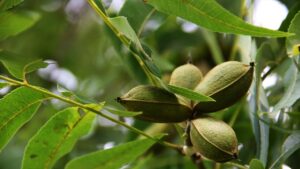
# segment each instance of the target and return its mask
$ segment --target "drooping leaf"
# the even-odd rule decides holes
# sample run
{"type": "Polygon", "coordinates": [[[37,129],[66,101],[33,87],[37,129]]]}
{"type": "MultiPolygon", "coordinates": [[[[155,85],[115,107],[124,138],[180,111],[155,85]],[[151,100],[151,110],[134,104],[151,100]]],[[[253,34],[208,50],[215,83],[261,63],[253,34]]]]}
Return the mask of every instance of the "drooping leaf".
{"type": "Polygon", "coordinates": [[[7,11],[9,12],[4,12],[0,13],[0,21],[1,19],[0,26],[0,40],[4,39],[10,36],[14,36],[26,30],[32,26],[39,20],[40,16],[38,13],[34,12],[26,11],[19,12],[15,12],[7,11]]]}
{"type": "Polygon", "coordinates": [[[17,5],[22,2],[24,1],[22,0],[1,0],[0,3],[0,11],[3,11],[11,8],[17,5]]]}
{"type": "Polygon", "coordinates": [[[257,84],[255,85],[260,86],[261,84],[261,74],[263,70],[267,65],[270,61],[275,60],[276,58],[272,52],[271,44],[267,42],[261,44],[256,54],[255,59],[255,73],[257,78],[256,81],[257,84]]]}
{"type": "MultiPolygon", "coordinates": [[[[260,135],[260,144],[259,150],[260,148],[259,155],[259,159],[262,163],[265,166],[267,163],[268,158],[269,140],[270,127],[269,125],[264,123],[261,121],[259,121],[260,135]]],[[[261,117],[260,118],[268,122],[270,121],[268,116],[266,115],[265,115],[261,117]]]]}
{"type": "Polygon", "coordinates": [[[291,155],[297,150],[300,148],[300,132],[298,131],[293,133],[289,136],[287,138],[284,142],[282,146],[282,153],[280,155],[273,163],[270,167],[271,168],[280,168],[280,167],[287,158],[291,155]]]}
{"type": "Polygon", "coordinates": [[[131,0],[129,1],[125,1],[125,2],[119,13],[120,16],[125,16],[127,19],[129,23],[138,36],[140,36],[143,31],[144,30],[146,25],[149,20],[155,21],[157,25],[157,27],[164,22],[167,17],[166,15],[156,10],[151,6],[147,4],[143,1],[137,0],[131,0]]]}
{"type": "Polygon", "coordinates": [[[144,48],[145,48],[140,42],[136,34],[130,25],[125,17],[122,16],[111,18],[108,18],[118,31],[118,32],[123,33],[119,36],[124,36],[131,41],[128,47],[129,47],[132,52],[137,56],[135,57],[139,57],[140,59],[151,72],[155,75],[159,77],[161,76],[160,73],[159,69],[157,67],[154,63],[152,58],[151,57],[151,53],[147,52],[144,48]]]}
{"type": "Polygon", "coordinates": [[[24,74],[29,73],[39,68],[45,67],[47,64],[41,61],[42,60],[36,61],[32,61],[32,59],[10,52],[6,51],[0,51],[0,62],[2,62],[2,63],[11,75],[17,78],[22,80],[24,78],[24,74]]]}
{"type": "Polygon", "coordinates": [[[158,10],[168,14],[177,16],[214,31],[219,32],[239,34],[243,34],[248,35],[262,37],[266,36],[275,37],[281,37],[293,35],[292,34],[284,32],[272,30],[255,26],[247,23],[240,18],[234,15],[225,9],[214,0],[153,0],[147,0],[146,2],[154,6],[158,10]]]}
{"type": "Polygon", "coordinates": [[[148,139],[140,139],[142,140],[137,140],[123,144],[120,145],[112,148],[111,149],[103,150],[95,152],[76,158],[68,163],[66,167],[66,169],[83,169],[81,168],[90,169],[118,169],[132,161],[141,155],[155,143],[155,141],[148,139]]]}
{"type": "Polygon", "coordinates": [[[23,158],[22,167],[24,169],[48,169],[52,168],[56,161],[64,155],[71,151],[77,140],[88,133],[91,129],[92,123],[95,117],[95,114],[87,112],[83,114],[79,111],[79,108],[72,107],[61,111],[53,116],[30,140],[25,150],[23,158]]]}
{"type": "MultiPolygon", "coordinates": [[[[255,77],[254,81],[255,83],[251,86],[250,90],[249,109],[249,114],[251,122],[252,129],[255,137],[256,145],[256,159],[257,157],[264,166],[267,162],[269,142],[269,130],[270,132],[269,126],[261,121],[260,120],[268,121],[269,120],[268,116],[264,115],[259,117],[261,111],[267,111],[269,108],[269,104],[264,91],[261,84],[261,74],[263,70],[267,65],[268,62],[274,58],[269,42],[264,42],[257,51],[254,59],[256,64],[255,67],[255,77]]],[[[250,52],[253,53],[253,51],[250,52]]]]}
{"type": "Polygon", "coordinates": [[[172,85],[168,85],[168,89],[172,92],[179,95],[183,96],[187,98],[195,101],[206,102],[214,102],[216,101],[212,98],[208,96],[206,96],[202,94],[195,92],[194,91],[189,89],[176,86],[172,85]]]}
{"type": "Polygon", "coordinates": [[[137,47],[141,48],[141,45],[137,36],[135,32],[132,28],[128,22],[127,18],[122,16],[117,16],[119,17],[109,18],[109,19],[111,23],[115,26],[117,30],[125,36],[131,41],[135,44],[137,45],[137,47]]]}
{"type": "Polygon", "coordinates": [[[276,112],[281,109],[293,105],[296,100],[297,102],[297,98],[299,98],[300,96],[295,94],[299,93],[299,88],[297,88],[297,83],[298,71],[297,67],[293,64],[291,60],[290,61],[290,67],[286,71],[283,78],[284,78],[284,81],[285,91],[283,94],[283,95],[276,105],[274,107],[274,112],[276,112]]]}
{"type": "Polygon", "coordinates": [[[23,87],[16,89],[10,93],[0,100],[0,152],[4,147],[18,130],[21,127],[27,122],[30,120],[37,110],[43,100],[47,99],[47,97],[46,96],[31,89],[23,87]]]}
{"type": "Polygon", "coordinates": [[[129,0],[131,1],[126,1],[122,7],[119,13],[120,16],[125,16],[130,24],[134,31],[138,34],[139,30],[142,26],[142,25],[146,20],[153,12],[151,12],[153,9],[150,5],[146,4],[142,1],[138,0],[129,0]]]}
{"type": "Polygon", "coordinates": [[[288,53],[288,54],[296,56],[298,56],[297,54],[295,55],[295,52],[300,52],[300,28],[299,30],[300,24],[300,10],[294,17],[291,22],[288,29],[288,32],[295,33],[295,36],[287,37],[286,40],[286,49],[288,53]],[[297,46],[296,48],[294,47],[297,46]],[[295,50],[297,51],[294,51],[295,50]]]}
{"type": "MultiPolygon", "coordinates": [[[[149,71],[154,75],[158,77],[160,77],[161,76],[160,71],[154,63],[151,57],[151,53],[148,52],[140,42],[136,34],[128,22],[129,21],[125,18],[127,17],[120,16],[112,18],[109,18],[109,17],[105,15],[105,12],[99,4],[98,1],[93,0],[89,0],[90,5],[95,9],[102,18],[106,21],[113,32],[119,39],[123,41],[123,42],[137,60],[140,65],[140,66],[145,65],[148,70],[149,71]]],[[[119,48],[117,47],[120,51],[120,46],[119,48]]]]}
{"type": "MultiPolygon", "coordinates": [[[[157,28],[165,19],[166,15],[161,13],[157,11],[151,6],[139,0],[131,0],[129,1],[125,1],[125,2],[121,9],[119,13],[119,16],[124,16],[127,18],[128,22],[137,35],[139,38],[145,29],[148,22],[149,20],[153,21],[157,24],[157,28]]],[[[147,77],[134,57],[135,56],[130,53],[120,53],[123,51],[117,50],[118,51],[130,69],[130,72],[134,78],[138,80],[141,83],[145,84],[147,81],[147,77]],[[125,54],[128,57],[124,57],[125,54]]],[[[162,68],[159,64],[163,62],[158,62],[154,59],[162,59],[159,57],[154,57],[151,53],[151,56],[159,68],[162,70],[162,68]]],[[[113,41],[116,48],[117,49],[119,48],[120,44],[118,44],[118,41],[113,41]]],[[[155,71],[159,72],[159,70],[158,69],[154,67],[155,71]]]]}
{"type": "Polygon", "coordinates": [[[266,73],[262,73],[264,69],[268,66],[272,66],[272,63],[277,62],[277,61],[282,59],[283,58],[279,57],[278,56],[272,47],[278,45],[278,42],[275,40],[270,39],[270,40],[263,43],[260,46],[256,53],[255,60],[255,86],[258,86],[256,96],[258,100],[259,98],[260,103],[260,107],[265,107],[265,109],[260,111],[266,112],[264,111],[268,111],[269,103],[269,99],[268,101],[267,96],[265,90],[262,86],[262,82],[263,76],[268,77],[265,75],[269,75],[266,73]]]}
{"type": "Polygon", "coordinates": [[[107,108],[106,108],[108,111],[119,116],[124,117],[132,117],[142,114],[142,112],[134,112],[130,111],[122,110],[107,108]]]}
{"type": "Polygon", "coordinates": [[[260,160],[256,159],[252,159],[250,162],[250,169],[264,169],[264,167],[260,160]]]}
{"type": "Polygon", "coordinates": [[[256,74],[255,79],[255,85],[253,85],[253,95],[251,99],[250,106],[251,104],[251,110],[250,112],[252,116],[251,118],[252,122],[252,126],[254,131],[255,137],[257,144],[257,157],[263,165],[266,165],[268,156],[269,140],[269,135],[270,127],[266,124],[261,121],[259,121],[259,119],[263,119],[265,121],[269,121],[269,119],[267,115],[262,115],[264,116],[259,117],[260,112],[263,111],[267,111],[269,104],[267,100],[263,89],[261,83],[261,74],[263,70],[266,66],[268,62],[274,58],[271,47],[269,42],[266,42],[261,45],[256,54],[255,59],[256,66],[255,73],[256,74]]]}

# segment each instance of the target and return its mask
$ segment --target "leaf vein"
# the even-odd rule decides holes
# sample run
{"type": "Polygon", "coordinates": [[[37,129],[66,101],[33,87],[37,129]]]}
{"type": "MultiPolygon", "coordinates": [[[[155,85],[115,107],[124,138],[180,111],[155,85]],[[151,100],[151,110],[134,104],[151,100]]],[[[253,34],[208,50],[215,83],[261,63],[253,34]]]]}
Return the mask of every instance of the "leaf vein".
{"type": "Polygon", "coordinates": [[[36,100],[36,101],[29,104],[20,110],[13,113],[13,116],[7,119],[7,121],[6,121],[0,125],[0,131],[2,130],[4,126],[6,126],[8,123],[16,118],[26,110],[28,109],[35,104],[39,102],[41,102],[50,98],[44,98],[42,99],[36,100]]]}
{"type": "Polygon", "coordinates": [[[227,22],[225,22],[210,15],[205,12],[202,11],[197,9],[197,8],[192,5],[190,1],[188,1],[187,4],[189,6],[193,9],[198,13],[201,15],[203,15],[215,21],[228,26],[229,27],[237,29],[243,31],[249,31],[247,32],[262,34],[262,33],[258,31],[248,30],[250,29],[245,29],[241,27],[237,27],[227,22]]]}
{"type": "Polygon", "coordinates": [[[74,124],[73,126],[68,128],[68,131],[64,134],[62,138],[55,147],[53,151],[50,153],[49,157],[45,163],[45,165],[44,169],[48,169],[49,167],[49,166],[54,159],[56,154],[57,154],[60,148],[63,144],[65,141],[65,139],[66,141],[75,127],[76,129],[76,127],[80,122],[86,115],[85,113],[84,115],[79,118],[74,124]]]}

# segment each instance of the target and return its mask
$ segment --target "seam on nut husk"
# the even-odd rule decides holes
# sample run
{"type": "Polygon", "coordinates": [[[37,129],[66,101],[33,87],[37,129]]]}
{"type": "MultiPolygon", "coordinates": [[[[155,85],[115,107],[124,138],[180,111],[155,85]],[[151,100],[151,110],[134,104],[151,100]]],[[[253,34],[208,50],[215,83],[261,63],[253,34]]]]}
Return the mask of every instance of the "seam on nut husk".
{"type": "MultiPolygon", "coordinates": [[[[210,141],[209,141],[207,137],[205,137],[205,135],[200,132],[198,131],[200,130],[196,130],[196,132],[200,134],[203,138],[205,140],[209,143],[214,146],[219,150],[223,152],[228,154],[229,155],[233,156],[235,153],[232,153],[222,149],[218,146],[210,141]]],[[[196,129],[198,128],[192,123],[192,124],[195,128],[196,129]]]]}
{"type": "Polygon", "coordinates": [[[248,65],[250,68],[249,67],[247,71],[246,71],[235,80],[223,87],[217,90],[208,96],[211,96],[226,88],[227,88],[238,81],[245,75],[250,71],[253,71],[250,69],[253,69],[253,67],[248,65]]]}
{"type": "Polygon", "coordinates": [[[175,103],[171,102],[167,102],[155,101],[147,101],[143,100],[131,99],[121,99],[121,103],[122,101],[131,102],[138,102],[151,103],[160,104],[164,104],[175,105],[184,106],[191,109],[193,108],[185,104],[181,104],[180,102],[175,103]]]}

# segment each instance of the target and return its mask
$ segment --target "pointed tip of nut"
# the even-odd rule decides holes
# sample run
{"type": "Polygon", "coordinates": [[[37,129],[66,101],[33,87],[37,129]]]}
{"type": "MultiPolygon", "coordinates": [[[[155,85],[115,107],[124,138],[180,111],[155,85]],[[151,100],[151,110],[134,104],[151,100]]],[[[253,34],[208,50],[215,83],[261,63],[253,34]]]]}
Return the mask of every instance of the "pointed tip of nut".
{"type": "Polygon", "coordinates": [[[238,159],[238,154],[236,153],[233,154],[233,159],[238,159]]]}
{"type": "Polygon", "coordinates": [[[120,103],[122,102],[122,101],[121,97],[118,97],[114,99],[116,101],[120,103]]]}
{"type": "Polygon", "coordinates": [[[255,66],[255,63],[254,62],[250,62],[250,66],[253,67],[255,66]]]}

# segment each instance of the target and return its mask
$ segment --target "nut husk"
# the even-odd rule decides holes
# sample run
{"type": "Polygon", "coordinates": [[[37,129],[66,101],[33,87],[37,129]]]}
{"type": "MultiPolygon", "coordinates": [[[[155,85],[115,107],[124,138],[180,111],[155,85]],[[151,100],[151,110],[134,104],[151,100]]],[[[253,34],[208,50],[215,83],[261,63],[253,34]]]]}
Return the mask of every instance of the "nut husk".
{"type": "Polygon", "coordinates": [[[253,66],[247,65],[240,62],[234,61],[229,61],[218,65],[208,72],[208,73],[195,89],[195,91],[205,95],[209,96],[217,102],[202,102],[195,104],[194,108],[194,112],[196,112],[196,117],[204,113],[214,112],[223,109],[232,105],[242,98],[247,92],[252,82],[253,74],[253,66]]]}
{"type": "Polygon", "coordinates": [[[199,83],[202,80],[203,76],[201,71],[194,65],[190,64],[186,64],[176,68],[172,73],[171,75],[169,84],[172,85],[180,87],[188,88],[193,90],[199,83]]]}
{"type": "Polygon", "coordinates": [[[123,105],[127,110],[132,111],[142,111],[142,114],[134,117],[142,120],[154,122],[168,123],[181,122],[186,120],[191,117],[192,113],[192,109],[186,101],[180,98],[164,89],[153,86],[144,85],[140,85],[132,89],[122,97],[117,98],[117,101],[123,105]]]}
{"type": "Polygon", "coordinates": [[[193,146],[195,150],[205,157],[218,162],[225,162],[237,158],[237,144],[238,142],[234,130],[228,125],[224,122],[207,116],[203,116],[199,118],[192,121],[191,122],[190,138],[193,146]]]}

